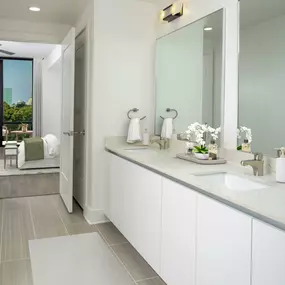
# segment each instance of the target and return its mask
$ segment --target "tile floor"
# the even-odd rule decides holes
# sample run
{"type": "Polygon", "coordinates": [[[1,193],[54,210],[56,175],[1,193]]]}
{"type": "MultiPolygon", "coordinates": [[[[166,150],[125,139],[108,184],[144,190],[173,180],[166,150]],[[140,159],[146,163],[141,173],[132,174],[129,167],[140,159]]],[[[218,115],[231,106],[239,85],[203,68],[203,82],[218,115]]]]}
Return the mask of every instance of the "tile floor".
{"type": "Polygon", "coordinates": [[[14,175],[0,176],[0,199],[7,198],[23,197],[32,196],[42,195],[57,194],[59,193],[59,173],[45,173],[43,174],[34,174],[18,175],[14,175]]]}
{"type": "Polygon", "coordinates": [[[121,264],[137,285],[161,285],[165,284],[115,227],[112,223],[108,223],[97,225],[90,225],[85,221],[80,208],[75,202],[74,207],[74,214],[69,214],[66,210],[59,195],[6,199],[0,200],[0,281],[0,285],[33,285],[30,260],[28,244],[28,240],[53,237],[94,232],[98,232],[108,246],[110,250],[117,258],[121,264]]]}

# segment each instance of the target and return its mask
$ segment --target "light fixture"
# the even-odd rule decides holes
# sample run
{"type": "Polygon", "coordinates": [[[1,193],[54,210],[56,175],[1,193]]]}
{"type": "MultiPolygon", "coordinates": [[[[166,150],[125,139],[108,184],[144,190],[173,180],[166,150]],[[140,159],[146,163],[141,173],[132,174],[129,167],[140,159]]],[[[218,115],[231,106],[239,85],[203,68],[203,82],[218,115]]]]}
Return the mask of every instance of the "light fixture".
{"type": "Polygon", "coordinates": [[[38,7],[29,7],[29,10],[35,12],[39,12],[41,9],[38,7]]]}
{"type": "Polygon", "coordinates": [[[214,29],[211,27],[206,27],[205,26],[204,31],[212,31],[214,29]]]}
{"type": "Polygon", "coordinates": [[[172,21],[182,16],[183,14],[183,3],[181,2],[175,2],[175,3],[170,5],[161,11],[160,17],[161,17],[163,21],[171,22],[172,21]]]}

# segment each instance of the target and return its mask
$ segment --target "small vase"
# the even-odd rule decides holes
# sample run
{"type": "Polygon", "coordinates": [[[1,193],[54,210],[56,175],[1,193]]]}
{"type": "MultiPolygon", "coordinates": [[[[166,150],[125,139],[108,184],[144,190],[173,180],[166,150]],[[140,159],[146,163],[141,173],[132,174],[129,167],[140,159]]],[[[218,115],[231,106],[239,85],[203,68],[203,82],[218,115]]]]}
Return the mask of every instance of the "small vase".
{"type": "Polygon", "coordinates": [[[195,158],[202,160],[208,160],[209,158],[209,153],[207,154],[199,153],[195,153],[194,151],[194,154],[195,158]]]}
{"type": "Polygon", "coordinates": [[[246,139],[245,139],[243,144],[242,145],[242,151],[247,152],[251,152],[251,146],[248,140],[246,139]]]}
{"type": "Polygon", "coordinates": [[[218,146],[214,140],[212,140],[208,147],[209,155],[213,160],[216,160],[218,157],[218,146]]]}

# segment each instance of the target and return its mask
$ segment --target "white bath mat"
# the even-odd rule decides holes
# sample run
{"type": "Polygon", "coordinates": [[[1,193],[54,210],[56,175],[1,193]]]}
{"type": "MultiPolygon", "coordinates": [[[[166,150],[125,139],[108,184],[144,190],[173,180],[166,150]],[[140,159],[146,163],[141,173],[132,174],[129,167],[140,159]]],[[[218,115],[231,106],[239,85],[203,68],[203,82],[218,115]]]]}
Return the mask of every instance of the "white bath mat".
{"type": "Polygon", "coordinates": [[[134,284],[128,274],[99,235],[96,233],[77,235],[53,238],[36,240],[29,241],[31,259],[34,285],[129,285],[134,284]]]}

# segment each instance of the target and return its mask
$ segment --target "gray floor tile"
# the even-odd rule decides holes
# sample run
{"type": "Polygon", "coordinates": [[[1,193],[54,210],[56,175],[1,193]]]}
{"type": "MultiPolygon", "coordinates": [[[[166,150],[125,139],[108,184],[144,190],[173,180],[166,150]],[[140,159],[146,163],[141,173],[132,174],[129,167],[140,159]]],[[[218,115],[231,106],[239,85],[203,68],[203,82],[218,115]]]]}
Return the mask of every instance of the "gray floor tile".
{"type": "Polygon", "coordinates": [[[4,176],[0,177],[0,183],[1,187],[0,192],[0,198],[6,198],[11,197],[11,184],[9,176],[4,176]]]}
{"type": "Polygon", "coordinates": [[[50,173],[48,174],[40,174],[26,175],[27,177],[27,181],[28,185],[27,190],[27,194],[28,196],[55,194],[59,193],[59,174],[57,173],[50,173]]]}
{"type": "Polygon", "coordinates": [[[61,217],[65,224],[81,223],[85,223],[86,221],[84,217],[83,216],[83,212],[82,210],[74,200],[73,205],[73,212],[72,214],[68,213],[64,204],[60,196],[61,195],[54,195],[50,196],[53,197],[53,201],[55,205],[58,210],[61,217]]]}
{"type": "Polygon", "coordinates": [[[2,231],[3,233],[2,229],[3,213],[3,200],[0,199],[0,264],[1,262],[1,252],[2,236],[2,231]]]}
{"type": "Polygon", "coordinates": [[[113,245],[127,242],[127,240],[112,223],[108,222],[110,223],[106,223],[98,224],[97,226],[98,230],[103,236],[105,238],[109,245],[113,245]]]}
{"type": "Polygon", "coordinates": [[[33,285],[31,266],[30,260],[19,260],[17,261],[2,263],[0,266],[0,284],[3,285],[33,285]]]}
{"type": "Polygon", "coordinates": [[[0,176],[0,182],[1,186],[0,193],[0,198],[7,198],[22,197],[42,195],[55,194],[59,193],[59,173],[47,173],[45,174],[34,174],[18,175],[0,176]]]}
{"type": "Polygon", "coordinates": [[[42,196],[30,198],[31,210],[36,234],[36,238],[45,238],[61,236],[68,235],[65,227],[53,202],[53,195],[49,195],[47,196],[42,196]]]}
{"type": "Polygon", "coordinates": [[[84,223],[80,223],[66,224],[67,229],[69,234],[72,235],[88,233],[97,232],[97,229],[95,225],[90,225],[86,222],[84,223]]]}
{"type": "Polygon", "coordinates": [[[155,277],[158,275],[156,273],[141,256],[129,243],[126,244],[116,245],[112,247],[118,257],[123,263],[124,264],[131,275],[136,281],[145,279],[155,277]]]}
{"type": "Polygon", "coordinates": [[[147,279],[136,283],[139,285],[166,285],[166,284],[163,280],[158,277],[157,278],[147,279]]]}
{"type": "Polygon", "coordinates": [[[27,196],[27,193],[29,193],[29,188],[28,175],[17,175],[13,176],[9,176],[11,187],[10,197],[20,197],[27,196]]]}
{"type": "Polygon", "coordinates": [[[28,240],[34,239],[34,233],[32,221],[30,213],[29,202],[27,198],[16,198],[12,199],[8,199],[3,201],[3,223],[2,244],[1,261],[8,261],[23,258],[28,258],[29,256],[28,240]]]}

